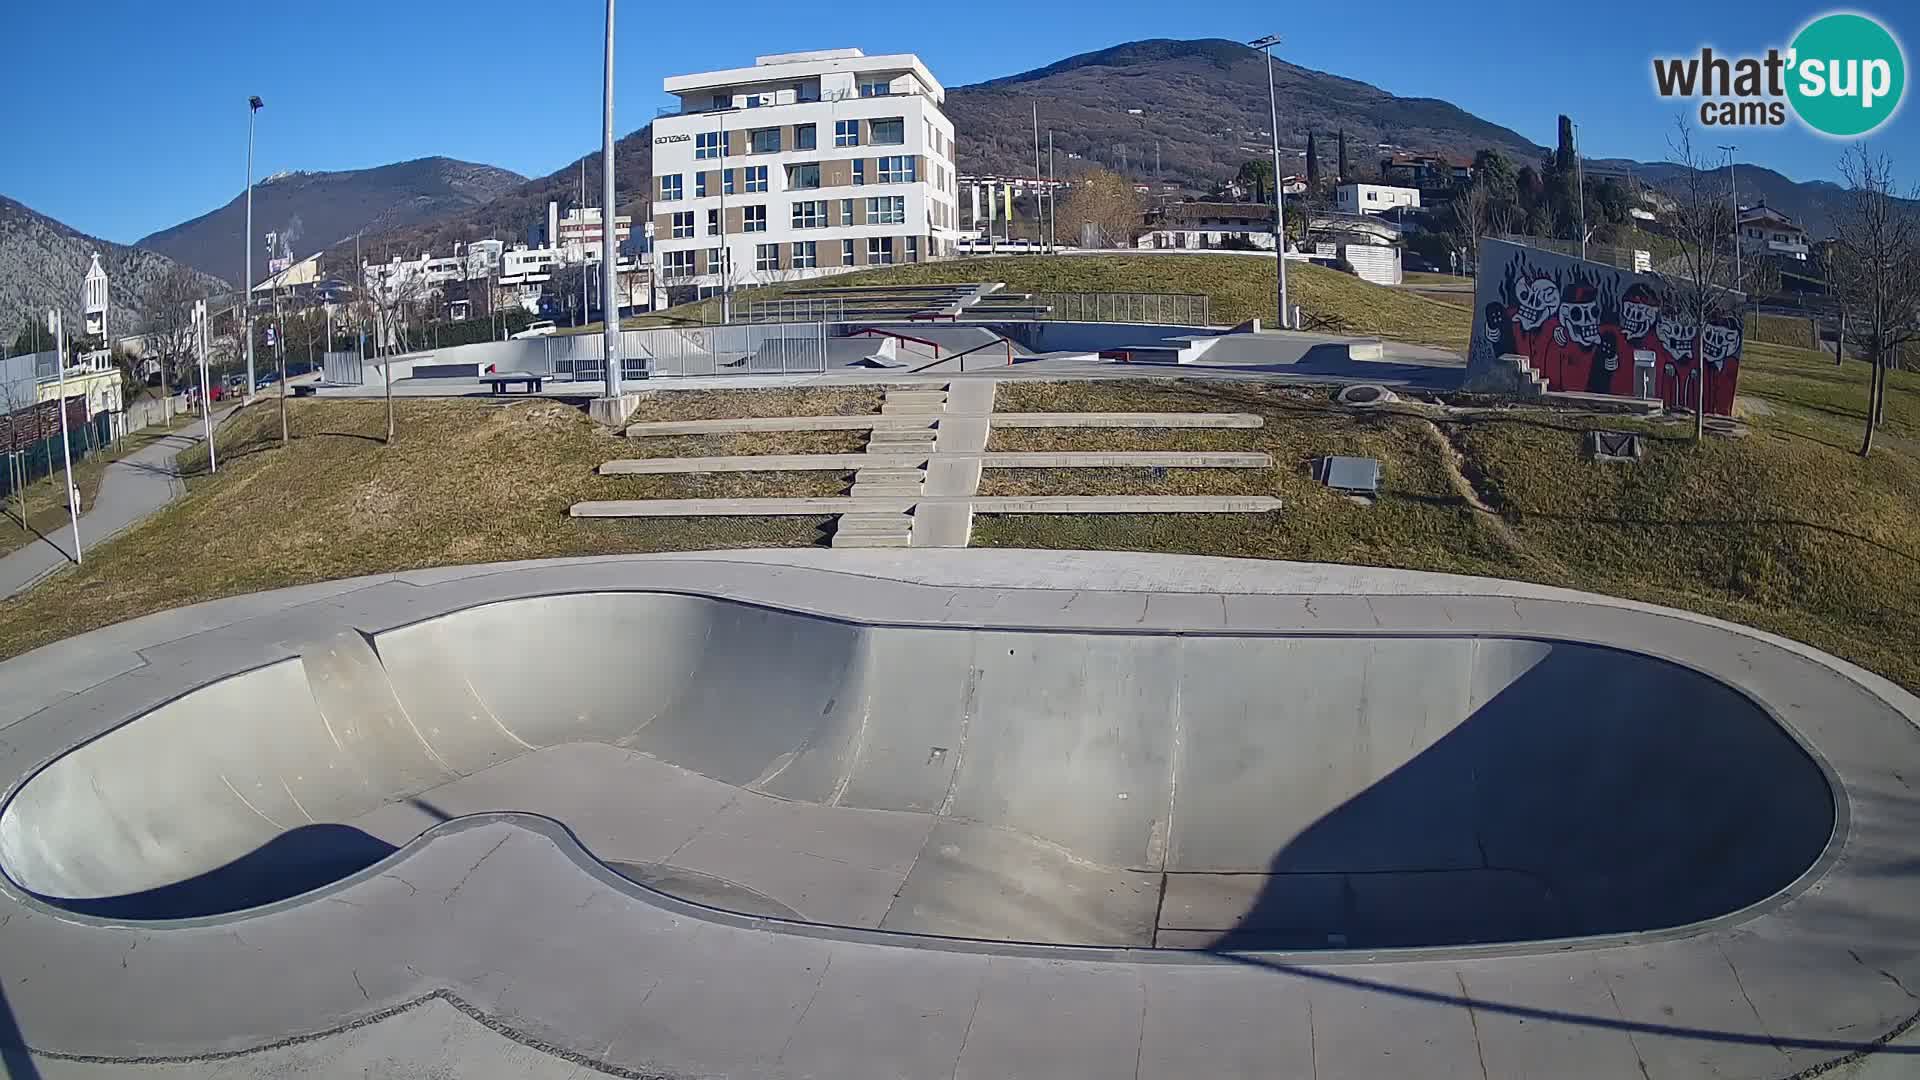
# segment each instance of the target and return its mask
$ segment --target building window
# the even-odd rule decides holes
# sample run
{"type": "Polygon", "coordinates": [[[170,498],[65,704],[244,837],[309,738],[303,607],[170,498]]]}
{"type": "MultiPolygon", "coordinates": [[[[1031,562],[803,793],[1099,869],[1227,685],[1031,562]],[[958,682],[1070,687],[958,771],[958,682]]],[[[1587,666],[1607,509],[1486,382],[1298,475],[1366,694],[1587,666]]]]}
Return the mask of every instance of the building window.
{"type": "Polygon", "coordinates": [[[915,262],[919,261],[918,247],[918,236],[909,236],[905,238],[905,261],[910,262],[915,262]]]}
{"type": "Polygon", "coordinates": [[[792,243],[792,251],[791,264],[794,269],[816,268],[818,264],[817,257],[817,241],[802,241],[792,243]]]}
{"type": "Polygon", "coordinates": [[[887,196],[867,199],[867,224],[905,224],[905,196],[887,196]]]}
{"type": "Polygon", "coordinates": [[[721,169],[720,173],[722,177],[722,189],[724,194],[731,195],[735,193],[734,184],[734,169],[721,169]]]}
{"type": "Polygon", "coordinates": [[[705,132],[696,134],[695,159],[712,159],[722,157],[724,151],[720,132],[705,132]]]}
{"type": "Polygon", "coordinates": [[[798,150],[812,150],[816,148],[817,128],[814,124],[796,126],[794,148],[798,150]]]}
{"type": "Polygon", "coordinates": [[[716,94],[711,97],[711,109],[716,110],[724,110],[732,108],[732,98],[727,95],[720,95],[716,94]]]}
{"type": "Polygon", "coordinates": [[[720,215],[718,209],[711,209],[707,211],[707,224],[706,235],[718,235],[720,230],[720,215]]]}
{"type": "Polygon", "coordinates": [[[878,158],[878,183],[891,183],[912,182],[915,178],[914,158],[908,155],[878,158]]]}
{"type": "Polygon", "coordinates": [[[835,147],[841,147],[860,146],[859,123],[858,119],[836,120],[835,127],[835,147]]]}
{"type": "Polygon", "coordinates": [[[695,198],[704,198],[708,195],[707,173],[703,171],[695,173],[696,186],[695,198]]]}
{"type": "Polygon", "coordinates": [[[842,265],[856,265],[856,253],[855,240],[845,238],[842,242],[842,265]]]}
{"type": "Polygon", "coordinates": [[[851,225],[855,223],[855,199],[841,199],[840,204],[840,225],[851,225]]]}
{"type": "Polygon", "coordinates": [[[745,168],[745,190],[749,193],[768,191],[768,168],[764,166],[754,166],[745,168]]]}
{"type": "Polygon", "coordinates": [[[875,97],[888,96],[890,92],[890,82],[880,81],[882,82],[864,82],[859,84],[859,97],[875,97]]]}
{"type": "Polygon", "coordinates": [[[780,270],[779,244],[757,244],[756,247],[755,270],[763,272],[780,270]]]}
{"type": "Polygon", "coordinates": [[[904,123],[902,117],[875,118],[870,122],[871,143],[875,145],[904,145],[904,123]]]}
{"type": "Polygon", "coordinates": [[[694,214],[691,210],[682,212],[677,212],[672,215],[672,238],[688,238],[694,236],[694,214]]]}
{"type": "Polygon", "coordinates": [[[730,271],[731,267],[727,249],[720,247],[714,247],[707,250],[707,265],[709,274],[725,273],[730,271]]]}
{"type": "Polygon", "coordinates": [[[782,146],[781,139],[781,129],[777,128],[754,129],[750,135],[751,152],[756,154],[780,152],[782,146]]]}
{"type": "Polygon", "coordinates": [[[682,176],[678,174],[665,174],[660,177],[660,201],[679,201],[683,196],[682,176]]]}
{"type": "Polygon", "coordinates": [[[771,96],[755,94],[745,96],[745,105],[748,109],[772,104],[773,100],[771,96]]]}
{"type": "Polygon", "coordinates": [[[695,272],[695,253],[691,250],[675,250],[664,252],[663,277],[674,278],[693,276],[695,272]]]}
{"type": "Polygon", "coordinates": [[[794,202],[792,210],[792,227],[797,229],[804,228],[826,228],[826,202],[817,200],[794,202]]]}
{"type": "Polygon", "coordinates": [[[854,159],[852,162],[852,183],[856,185],[863,185],[866,183],[865,176],[865,159],[854,159]]]}
{"type": "Polygon", "coordinates": [[[766,208],[763,204],[743,207],[743,232],[767,232],[767,221],[766,208]]]}
{"type": "Polygon", "coordinates": [[[892,264],[894,261],[890,237],[869,237],[867,244],[867,264],[892,264]]]}
{"type": "Polygon", "coordinates": [[[821,186],[820,169],[818,163],[787,165],[787,186],[789,190],[816,189],[821,186]]]}

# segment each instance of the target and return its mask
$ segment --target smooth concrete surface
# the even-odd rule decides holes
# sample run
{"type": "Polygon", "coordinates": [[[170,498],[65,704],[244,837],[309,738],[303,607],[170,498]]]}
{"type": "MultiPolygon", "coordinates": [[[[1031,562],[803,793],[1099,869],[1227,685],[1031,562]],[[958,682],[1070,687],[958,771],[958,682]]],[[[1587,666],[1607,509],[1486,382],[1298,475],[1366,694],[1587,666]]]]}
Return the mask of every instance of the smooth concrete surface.
{"type": "Polygon", "coordinates": [[[961,551],[781,551],[588,559],[418,571],[215,602],[133,621],[0,663],[0,749],[9,801],[0,813],[0,1048],[15,1073],[324,1075],[326,1054],[394,1076],[556,1069],[506,1043],[588,1070],[655,1076],[1800,1076],[1831,1067],[1911,1066],[1920,926],[1913,856],[1920,701],[1808,647],[1698,616],[1537,586],[1398,571],[1108,553],[961,551]],[[211,884],[205,864],[317,868],[314,890],[245,911],[152,922],[155,882],[211,884]],[[1139,941],[1151,925],[1162,949],[984,940],[1139,941]],[[20,891],[34,880],[80,894],[60,907],[20,891]]]}
{"type": "MultiPolygon", "coordinates": [[[[839,430],[872,430],[878,433],[930,430],[942,415],[938,411],[924,414],[869,414],[852,416],[788,417],[641,422],[627,426],[626,434],[631,437],[839,430]]],[[[1256,428],[1262,426],[1262,418],[1255,414],[1227,413],[1073,413],[1069,412],[1017,413],[991,413],[991,426],[1058,428],[1256,428]]]]}

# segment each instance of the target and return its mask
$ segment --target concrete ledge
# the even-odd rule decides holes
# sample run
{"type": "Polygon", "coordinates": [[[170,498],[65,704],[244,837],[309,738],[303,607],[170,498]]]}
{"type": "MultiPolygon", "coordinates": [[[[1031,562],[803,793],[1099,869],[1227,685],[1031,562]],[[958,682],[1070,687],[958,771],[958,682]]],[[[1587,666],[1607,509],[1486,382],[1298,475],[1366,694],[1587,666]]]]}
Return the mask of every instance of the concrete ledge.
{"type": "Polygon", "coordinates": [[[593,399],[589,404],[589,416],[596,423],[611,427],[616,427],[625,423],[637,407],[640,399],[637,393],[628,392],[615,396],[609,396],[593,399]]]}
{"type": "MultiPolygon", "coordinates": [[[[870,453],[766,455],[611,460],[598,468],[600,475],[646,475],[764,471],[824,471],[892,469],[920,469],[933,455],[927,453],[870,453]]],[[[1035,452],[986,452],[978,454],[940,454],[941,458],[980,460],[984,468],[1269,468],[1273,461],[1266,453],[1149,451],[1113,453],[1035,452]]]]}
{"type": "Polygon", "coordinates": [[[1237,413],[1122,413],[1114,412],[1068,413],[1033,412],[1029,413],[994,413],[991,418],[991,426],[1018,428],[1261,428],[1264,421],[1258,415],[1237,413]]]}
{"type": "Polygon", "coordinates": [[[573,503],[570,516],[588,518],[736,516],[809,516],[854,513],[905,513],[918,508],[945,506],[968,507],[980,513],[1074,514],[1165,513],[1248,513],[1281,510],[1281,499],[1263,496],[1040,496],[1026,497],[920,496],[876,497],[830,496],[778,498],[608,500],[573,503]]]}

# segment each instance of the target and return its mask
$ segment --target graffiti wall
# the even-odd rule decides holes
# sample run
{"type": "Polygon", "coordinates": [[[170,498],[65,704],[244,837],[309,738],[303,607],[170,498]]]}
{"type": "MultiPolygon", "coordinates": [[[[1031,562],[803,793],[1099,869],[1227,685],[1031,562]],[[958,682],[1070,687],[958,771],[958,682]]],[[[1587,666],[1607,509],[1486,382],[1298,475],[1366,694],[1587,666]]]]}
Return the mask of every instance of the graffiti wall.
{"type": "Polygon", "coordinates": [[[1476,321],[1469,355],[1468,382],[1503,355],[1520,355],[1551,390],[1657,398],[1671,408],[1692,408],[1704,379],[1706,412],[1731,416],[1742,347],[1741,325],[1734,316],[1717,319],[1702,332],[1691,316],[1667,302],[1659,278],[1496,240],[1482,241],[1476,292],[1476,321]]]}

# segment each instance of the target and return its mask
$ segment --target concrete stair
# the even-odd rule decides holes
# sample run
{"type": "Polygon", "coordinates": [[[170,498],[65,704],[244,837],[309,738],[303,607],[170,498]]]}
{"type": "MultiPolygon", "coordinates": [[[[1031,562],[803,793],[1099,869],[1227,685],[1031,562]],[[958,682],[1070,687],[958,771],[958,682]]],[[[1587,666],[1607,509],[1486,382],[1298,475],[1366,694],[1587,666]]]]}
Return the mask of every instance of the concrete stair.
{"type": "Polygon", "coordinates": [[[912,516],[902,513],[848,513],[840,516],[831,543],[835,548],[903,548],[911,546],[912,516]]]}

